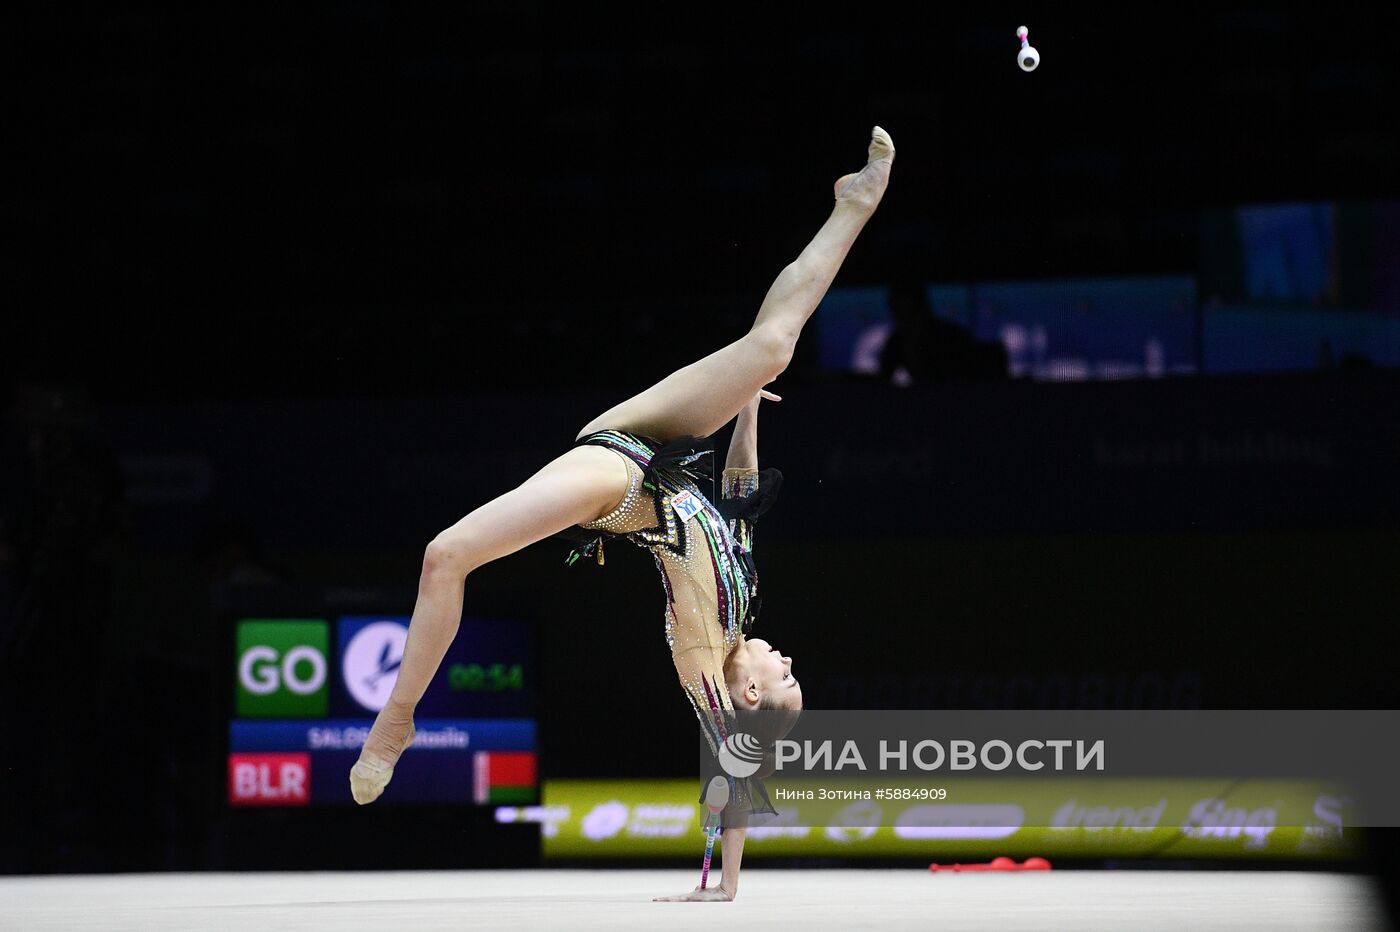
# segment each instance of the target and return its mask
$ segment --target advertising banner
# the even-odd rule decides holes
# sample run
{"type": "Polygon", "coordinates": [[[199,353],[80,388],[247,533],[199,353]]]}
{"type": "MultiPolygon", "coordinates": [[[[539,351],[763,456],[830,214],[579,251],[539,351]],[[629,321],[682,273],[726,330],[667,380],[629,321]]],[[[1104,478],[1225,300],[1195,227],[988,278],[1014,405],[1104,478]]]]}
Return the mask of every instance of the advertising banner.
{"type": "MultiPolygon", "coordinates": [[[[1344,823],[1345,801],[1306,781],[1037,780],[1033,790],[983,778],[961,784],[962,803],[948,825],[932,825],[916,811],[927,804],[914,799],[851,802],[854,825],[804,825],[803,802],[782,806],[779,819],[748,830],[744,859],[771,857],[918,857],[933,861],[997,857],[1144,858],[1353,859],[1361,852],[1358,831],[1344,823]],[[871,808],[887,810],[886,818],[869,819],[871,808]],[[1006,817],[1019,809],[1019,821],[1006,817]]],[[[498,822],[539,822],[546,859],[694,857],[703,844],[703,810],[691,779],[647,781],[599,780],[545,780],[541,806],[497,808],[498,822]]]]}

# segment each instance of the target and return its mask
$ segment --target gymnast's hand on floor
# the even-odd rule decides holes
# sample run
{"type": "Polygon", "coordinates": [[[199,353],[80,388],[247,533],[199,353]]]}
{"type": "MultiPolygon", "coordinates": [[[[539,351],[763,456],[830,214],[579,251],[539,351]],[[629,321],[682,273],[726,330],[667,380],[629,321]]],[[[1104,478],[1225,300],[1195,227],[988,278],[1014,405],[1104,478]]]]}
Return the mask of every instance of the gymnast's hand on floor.
{"type": "Polygon", "coordinates": [[[413,720],[414,706],[397,703],[391,699],[380,712],[367,738],[359,759],[350,772],[351,791],[355,802],[362,805],[372,802],[380,796],[392,778],[393,770],[400,756],[412,743],[416,735],[413,720]]]}
{"type": "Polygon", "coordinates": [[[725,902],[733,900],[733,896],[721,886],[716,885],[702,889],[698,886],[689,893],[654,898],[653,902],[725,902]]]}

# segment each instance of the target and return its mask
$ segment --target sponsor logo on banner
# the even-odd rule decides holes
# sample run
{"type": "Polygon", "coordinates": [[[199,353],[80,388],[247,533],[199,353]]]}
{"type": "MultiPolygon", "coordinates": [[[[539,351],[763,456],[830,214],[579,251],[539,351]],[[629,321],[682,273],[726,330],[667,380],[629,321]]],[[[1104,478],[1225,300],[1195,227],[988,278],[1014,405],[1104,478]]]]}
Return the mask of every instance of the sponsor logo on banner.
{"type": "Polygon", "coordinates": [[[328,712],[327,668],[328,642],[328,624],[321,620],[243,620],[237,626],[237,715],[250,718],[295,718],[324,717],[328,712]]]}
{"type": "Polygon", "coordinates": [[[866,840],[874,834],[880,822],[882,809],[878,804],[868,801],[858,801],[840,810],[835,817],[832,824],[825,827],[825,835],[827,839],[840,844],[849,844],[866,840]]]}
{"type": "Polygon", "coordinates": [[[624,803],[614,800],[595,806],[583,819],[581,825],[581,835],[592,841],[601,841],[614,837],[626,826],[630,808],[624,803]]]}
{"type": "Polygon", "coordinates": [[[674,838],[695,830],[698,825],[697,806],[688,804],[640,803],[631,806],[618,800],[611,800],[595,806],[582,820],[580,831],[583,837],[594,842],[605,841],[621,834],[631,838],[674,838]]]}
{"type": "Polygon", "coordinates": [[[1344,837],[1346,801],[1334,795],[1320,795],[1315,798],[1312,809],[1312,818],[1308,819],[1297,847],[1298,852],[1306,854],[1322,849],[1341,844],[1344,837]]]}
{"type": "Polygon", "coordinates": [[[567,806],[529,806],[525,807],[501,806],[495,810],[495,821],[502,824],[515,823],[535,823],[540,825],[543,837],[552,838],[558,835],[560,824],[571,818],[571,809],[567,806]]]}
{"type": "Polygon", "coordinates": [[[1058,809],[1051,818],[1050,828],[1082,828],[1088,830],[1123,829],[1144,831],[1156,828],[1161,821],[1167,806],[1167,799],[1161,798],[1155,804],[1138,807],[1123,805],[1114,806],[1102,805],[1080,805],[1077,799],[1071,799],[1058,809]]]}
{"type": "Polygon", "coordinates": [[[930,839],[1003,839],[1014,835],[1024,823],[1024,808],[1014,804],[943,804],[911,806],[896,816],[893,827],[896,837],[909,840],[930,839]]]}
{"type": "Polygon", "coordinates": [[[364,710],[378,713],[384,706],[396,682],[408,635],[407,619],[377,619],[345,618],[340,620],[339,639],[341,650],[341,668],[344,686],[350,697],[364,710]]]}
{"type": "Polygon", "coordinates": [[[1228,805],[1225,800],[1217,798],[1200,799],[1193,805],[1182,827],[1183,835],[1193,838],[1235,842],[1242,842],[1245,849],[1256,849],[1265,847],[1269,836],[1278,824],[1277,810],[1271,806],[1252,809],[1228,805]]]}
{"type": "Polygon", "coordinates": [[[799,806],[788,806],[771,819],[760,825],[750,825],[746,836],[749,841],[760,843],[768,839],[789,838],[805,838],[813,831],[812,827],[801,823],[799,816],[799,806]]]}
{"type": "Polygon", "coordinates": [[[229,803],[234,806],[306,806],[310,800],[311,761],[309,753],[270,753],[248,754],[233,753],[229,755],[229,803]]]}

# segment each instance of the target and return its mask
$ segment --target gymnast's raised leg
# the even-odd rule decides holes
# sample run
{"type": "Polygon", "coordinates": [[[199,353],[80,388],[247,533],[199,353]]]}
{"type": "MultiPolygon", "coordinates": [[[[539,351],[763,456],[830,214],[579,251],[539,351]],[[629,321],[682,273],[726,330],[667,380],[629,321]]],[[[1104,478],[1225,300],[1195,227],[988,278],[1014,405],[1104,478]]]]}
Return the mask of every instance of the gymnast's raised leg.
{"type": "Polygon", "coordinates": [[[845,176],[836,182],[836,201],[832,214],[798,258],[783,269],[767,293],[750,331],[742,338],[663,379],[655,385],[595,418],[578,436],[600,429],[625,430],[665,442],[680,436],[707,437],[726,424],[769,382],[787,367],[804,324],[819,305],[856,238],[877,207],[887,185],[894,154],[893,142],[884,130],[876,126],[868,149],[869,161],[862,171],[845,176]]]}
{"type": "MultiPolygon", "coordinates": [[[[464,580],[474,569],[571,526],[589,522],[615,509],[626,492],[629,474],[618,455],[597,446],[579,446],[557,458],[517,488],[481,506],[436,537],[426,548],[417,598],[404,655],[390,699],[379,714],[350,777],[353,796],[362,805],[381,795],[398,759],[413,740],[412,714],[457,632],[462,611],[464,580]]],[[[836,181],[834,211],[802,253],[780,273],[766,295],[750,331],[745,336],[671,375],[592,420],[577,436],[601,429],[623,430],[665,441],[688,435],[707,437],[728,422],[789,364],[801,330],[822,299],[855,240],[876,209],[887,186],[894,155],[892,139],[882,128],[874,127],[865,167],[836,181]]]]}

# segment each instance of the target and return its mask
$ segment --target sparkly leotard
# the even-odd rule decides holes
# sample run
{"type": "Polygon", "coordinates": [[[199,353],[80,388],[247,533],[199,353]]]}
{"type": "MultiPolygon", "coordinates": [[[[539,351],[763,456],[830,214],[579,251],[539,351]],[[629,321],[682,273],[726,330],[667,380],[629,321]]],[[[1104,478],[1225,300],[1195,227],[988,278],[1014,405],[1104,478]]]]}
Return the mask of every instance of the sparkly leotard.
{"type": "MultiPolygon", "coordinates": [[[[603,446],[623,455],[630,481],[621,503],[611,513],[580,527],[597,534],[576,554],[601,556],[605,540],[616,535],[650,550],[661,574],[666,596],[665,633],[677,673],[714,753],[733,730],[734,707],[725,683],[724,664],[756,617],[759,602],[752,553],[752,522],[768,507],[782,475],[775,470],[764,470],[764,483],[755,469],[725,469],[718,508],[701,492],[700,483],[708,485],[709,449],[695,449],[693,437],[667,444],[634,434],[608,430],[585,435],[576,443],[603,446]]],[[[735,787],[737,807],[753,813],[773,811],[760,781],[748,779],[735,787]]]]}

